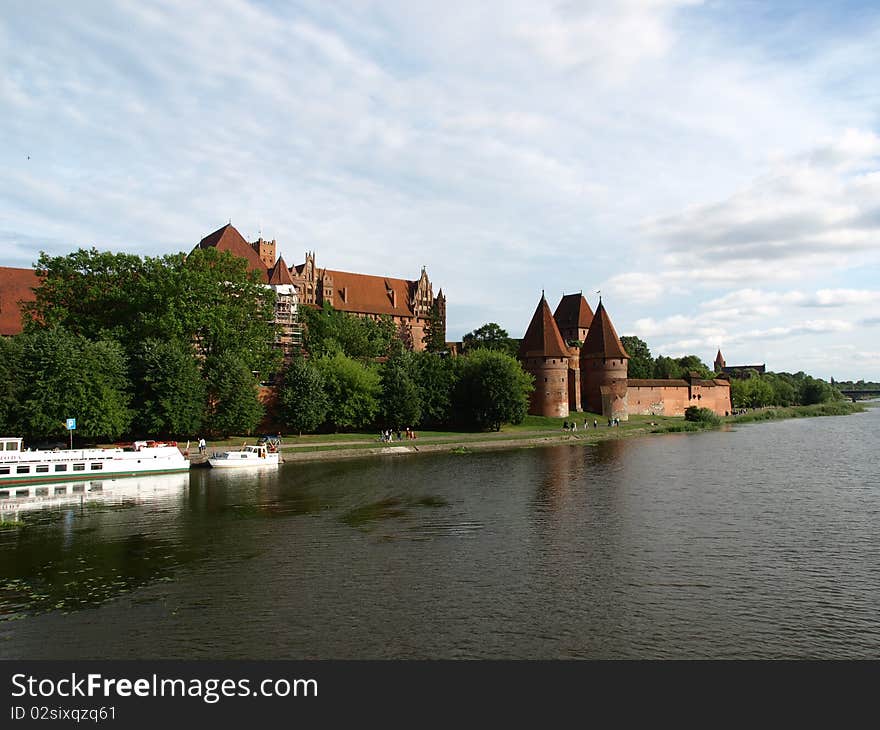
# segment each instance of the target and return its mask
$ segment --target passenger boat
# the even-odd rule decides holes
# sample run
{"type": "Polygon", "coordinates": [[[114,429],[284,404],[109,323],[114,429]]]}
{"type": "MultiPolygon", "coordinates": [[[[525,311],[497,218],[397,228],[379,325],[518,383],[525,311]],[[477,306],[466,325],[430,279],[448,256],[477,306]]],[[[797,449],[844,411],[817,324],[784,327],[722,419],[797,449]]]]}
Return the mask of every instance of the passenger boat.
{"type": "Polygon", "coordinates": [[[251,468],[280,465],[280,453],[276,450],[272,450],[263,444],[254,446],[243,445],[241,449],[227,451],[213,455],[207,460],[212,468],[251,468]]]}
{"type": "Polygon", "coordinates": [[[15,437],[0,437],[0,499],[31,496],[30,489],[20,485],[62,481],[127,477],[148,474],[168,473],[187,471],[191,465],[174,442],[136,441],[130,444],[120,444],[110,448],[80,449],[22,450],[23,439],[15,437]]]}

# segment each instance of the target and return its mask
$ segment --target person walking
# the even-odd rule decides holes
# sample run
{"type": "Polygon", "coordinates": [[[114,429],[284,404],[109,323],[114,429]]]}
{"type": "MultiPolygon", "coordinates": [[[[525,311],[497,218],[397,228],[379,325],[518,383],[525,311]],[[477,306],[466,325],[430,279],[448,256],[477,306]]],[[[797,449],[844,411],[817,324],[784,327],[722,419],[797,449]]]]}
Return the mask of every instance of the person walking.
{"type": "Polygon", "coordinates": [[[198,443],[199,453],[203,455],[206,451],[206,440],[202,437],[200,437],[198,443]]]}

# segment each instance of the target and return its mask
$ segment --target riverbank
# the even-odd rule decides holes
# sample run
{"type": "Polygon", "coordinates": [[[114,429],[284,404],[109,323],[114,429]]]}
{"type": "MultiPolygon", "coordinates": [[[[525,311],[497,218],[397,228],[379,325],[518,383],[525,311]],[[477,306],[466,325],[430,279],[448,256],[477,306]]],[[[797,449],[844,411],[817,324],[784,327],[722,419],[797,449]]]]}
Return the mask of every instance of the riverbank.
{"type": "MultiPolygon", "coordinates": [[[[498,432],[420,431],[417,438],[383,443],[374,434],[322,434],[283,438],[281,448],[284,462],[327,461],[378,456],[391,456],[441,452],[458,453],[567,444],[588,444],[606,440],[658,434],[700,431],[719,427],[711,424],[685,421],[682,417],[632,415],[628,421],[609,427],[606,420],[595,414],[579,413],[567,418],[527,416],[522,424],[505,426],[498,432]],[[578,424],[575,431],[562,430],[565,422],[578,424]]],[[[721,426],[768,420],[854,414],[867,410],[863,404],[836,403],[763,409],[721,419],[721,426]]],[[[238,446],[250,439],[244,437],[209,443],[209,451],[238,446]]]]}

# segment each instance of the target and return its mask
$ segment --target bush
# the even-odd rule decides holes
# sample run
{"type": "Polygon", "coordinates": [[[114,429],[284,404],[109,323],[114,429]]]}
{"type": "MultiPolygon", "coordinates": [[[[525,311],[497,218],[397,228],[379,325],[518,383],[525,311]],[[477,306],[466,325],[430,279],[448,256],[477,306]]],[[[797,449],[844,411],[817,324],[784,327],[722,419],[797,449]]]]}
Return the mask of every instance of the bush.
{"type": "Polygon", "coordinates": [[[721,424],[721,418],[714,413],[711,409],[694,406],[690,406],[685,411],[684,417],[686,421],[693,422],[702,423],[715,426],[721,424]]]}

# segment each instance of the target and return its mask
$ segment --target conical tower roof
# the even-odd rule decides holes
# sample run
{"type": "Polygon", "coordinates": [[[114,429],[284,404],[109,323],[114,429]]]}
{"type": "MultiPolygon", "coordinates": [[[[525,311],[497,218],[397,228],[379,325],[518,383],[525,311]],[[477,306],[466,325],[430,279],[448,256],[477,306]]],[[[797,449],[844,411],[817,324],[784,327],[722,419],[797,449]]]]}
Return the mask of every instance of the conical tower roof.
{"type": "Polygon", "coordinates": [[[272,270],[271,270],[268,283],[271,285],[293,285],[294,282],[287,266],[282,256],[279,257],[272,270]]]}
{"type": "Polygon", "coordinates": [[[532,357],[568,357],[568,351],[545,298],[542,293],[541,299],[520,345],[519,354],[521,359],[532,357]]]}
{"type": "Polygon", "coordinates": [[[592,323],[581,351],[581,357],[629,358],[603,305],[601,299],[595,312],[592,323]]]}

